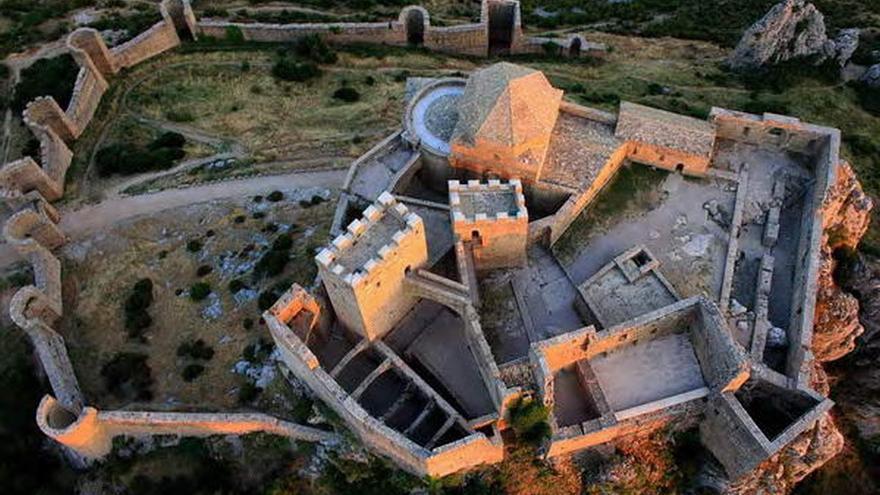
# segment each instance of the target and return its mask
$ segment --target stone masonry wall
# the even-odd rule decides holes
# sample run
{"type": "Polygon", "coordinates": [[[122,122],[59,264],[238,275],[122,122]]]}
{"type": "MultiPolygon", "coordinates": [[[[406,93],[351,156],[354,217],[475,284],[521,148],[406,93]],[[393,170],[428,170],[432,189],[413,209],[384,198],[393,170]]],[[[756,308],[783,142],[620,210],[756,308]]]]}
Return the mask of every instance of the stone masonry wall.
{"type": "Polygon", "coordinates": [[[422,476],[443,476],[462,469],[484,463],[498,462],[503,456],[503,447],[498,443],[493,442],[479,432],[453,443],[430,450],[421,447],[402,434],[390,428],[372,416],[331,377],[304,343],[287,324],[296,316],[296,308],[313,307],[314,300],[299,286],[294,285],[274,306],[263,314],[273,339],[280,350],[284,365],[325,403],[335,411],[365,444],[393,460],[409,471],[422,476]]]}
{"type": "Polygon", "coordinates": [[[51,251],[63,245],[67,239],[57,225],[59,218],[57,210],[47,203],[63,196],[65,176],[73,155],[65,142],[72,142],[81,134],[92,118],[107,87],[105,76],[180,44],[166,6],[175,6],[176,15],[182,15],[181,25],[188,25],[187,19],[194,19],[188,0],[164,0],[160,6],[163,21],[125,45],[110,51],[94,30],[80,29],[68,36],[68,46],[80,69],[69,107],[65,113],[51,97],[40,97],[29,103],[23,114],[24,122],[41,144],[40,165],[29,157],[4,165],[0,171],[0,197],[14,210],[4,227],[5,240],[28,260],[34,272],[34,283],[17,291],[9,303],[10,317],[29,337],[55,396],[45,396],[37,412],[37,422],[43,433],[68,447],[77,466],[83,466],[109,453],[113,437],[121,435],[140,436],[171,434],[201,436],[220,434],[242,434],[254,431],[262,431],[301,440],[318,441],[330,439],[333,435],[261,414],[245,413],[198,414],[141,412],[134,411],[100,412],[86,405],[72,366],[63,337],[54,328],[58,320],[64,316],[61,292],[61,262],[51,251]]]}
{"type": "Polygon", "coordinates": [[[181,41],[178,35],[173,21],[168,11],[168,4],[170,0],[164,0],[159,7],[163,20],[154,25],[146,31],[126,42],[110,50],[115,61],[114,65],[119,69],[133,66],[145,60],[179,45],[181,41]]]}

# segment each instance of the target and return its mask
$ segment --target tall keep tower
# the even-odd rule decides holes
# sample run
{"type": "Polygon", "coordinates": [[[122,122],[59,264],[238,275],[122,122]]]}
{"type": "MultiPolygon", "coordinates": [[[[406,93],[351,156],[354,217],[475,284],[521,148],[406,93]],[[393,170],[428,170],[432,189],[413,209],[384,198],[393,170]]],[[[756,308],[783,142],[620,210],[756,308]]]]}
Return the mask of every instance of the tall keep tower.
{"type": "Polygon", "coordinates": [[[354,220],[347,228],[347,232],[337,237],[315,257],[319,272],[338,318],[345,326],[371,340],[381,338],[417,303],[417,297],[407,294],[404,288],[405,276],[411,270],[423,267],[428,261],[428,252],[424,225],[421,218],[396,201],[390,193],[384,192],[375,204],[365,210],[362,218],[354,220]]]}

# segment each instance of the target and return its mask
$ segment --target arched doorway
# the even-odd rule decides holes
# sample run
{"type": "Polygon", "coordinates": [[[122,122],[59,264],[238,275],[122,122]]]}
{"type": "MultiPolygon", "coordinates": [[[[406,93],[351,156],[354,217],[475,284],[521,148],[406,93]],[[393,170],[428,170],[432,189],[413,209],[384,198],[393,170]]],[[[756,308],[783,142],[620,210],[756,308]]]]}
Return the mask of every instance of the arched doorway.
{"type": "Polygon", "coordinates": [[[574,58],[579,57],[581,52],[582,46],[582,42],[580,37],[576,37],[571,40],[569,45],[568,52],[569,56],[574,58]]]}
{"type": "Polygon", "coordinates": [[[513,40],[516,9],[516,3],[503,1],[490,1],[488,8],[488,27],[489,49],[490,55],[499,54],[508,54],[512,45],[513,40]]]}
{"type": "Polygon", "coordinates": [[[421,10],[416,8],[417,9],[411,9],[407,12],[405,21],[407,38],[407,43],[411,45],[420,46],[424,43],[424,33],[425,17],[421,10]]]}

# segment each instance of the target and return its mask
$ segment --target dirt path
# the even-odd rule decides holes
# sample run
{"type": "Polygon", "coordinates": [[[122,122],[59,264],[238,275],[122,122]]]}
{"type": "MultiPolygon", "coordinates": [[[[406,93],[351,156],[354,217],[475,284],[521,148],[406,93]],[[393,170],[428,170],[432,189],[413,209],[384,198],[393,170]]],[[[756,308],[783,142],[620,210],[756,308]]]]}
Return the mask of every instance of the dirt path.
{"type": "MultiPolygon", "coordinates": [[[[152,194],[117,198],[71,210],[61,209],[61,229],[68,235],[71,241],[77,241],[109,228],[118,223],[139,216],[188,205],[222,199],[247,197],[259,194],[266,194],[274,190],[289,191],[300,190],[314,187],[332,188],[341,186],[347,169],[331,169],[333,170],[295,172],[281,175],[255,177],[243,180],[235,180],[183,189],[171,189],[152,194]]],[[[21,260],[20,256],[7,244],[1,244],[0,249],[0,267],[4,267],[21,260]]]]}

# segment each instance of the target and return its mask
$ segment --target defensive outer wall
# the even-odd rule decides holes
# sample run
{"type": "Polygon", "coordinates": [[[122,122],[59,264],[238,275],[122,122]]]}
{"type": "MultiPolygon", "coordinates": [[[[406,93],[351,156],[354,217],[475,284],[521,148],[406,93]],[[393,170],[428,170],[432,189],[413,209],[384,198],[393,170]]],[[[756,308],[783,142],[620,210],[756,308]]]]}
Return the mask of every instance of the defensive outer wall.
{"type": "Polygon", "coordinates": [[[255,432],[265,432],[303,441],[335,441],[334,433],[292,423],[261,413],[188,413],[133,411],[102,411],[88,405],[78,383],[57,323],[63,317],[61,263],[53,251],[66,243],[66,237],[59,227],[59,213],[50,203],[63,197],[65,176],[72,159],[70,144],[81,135],[93,117],[113,75],[181,44],[181,36],[196,37],[196,21],[188,0],[164,0],[158,5],[162,20],[124,44],[109,49],[96,30],[85,28],[78,29],[67,37],[67,48],[80,68],[68,108],[62,109],[52,97],[40,97],[29,103],[23,113],[23,120],[40,144],[39,162],[29,157],[6,164],[0,170],[0,196],[14,212],[2,229],[4,237],[34,269],[34,283],[20,289],[10,301],[10,315],[14,323],[27,333],[54,394],[44,396],[36,412],[36,421],[41,431],[64,446],[73,465],[86,466],[110,453],[114,436],[125,436],[139,438],[158,435],[198,436],[239,435],[255,432]]]}
{"type": "Polygon", "coordinates": [[[289,42],[307,35],[318,35],[328,43],[377,43],[395,46],[421,46],[434,51],[486,57],[491,52],[510,54],[549,53],[577,57],[583,54],[597,54],[605,51],[604,45],[588,42],[580,35],[571,35],[566,38],[547,38],[527,37],[522,34],[520,3],[515,0],[483,0],[481,4],[481,15],[478,23],[449,26],[431,26],[429,11],[420,6],[406,6],[400,13],[397,19],[384,22],[279,24],[230,22],[223,20],[202,19],[197,22],[197,32],[203,36],[221,39],[241,35],[246,41],[267,42],[289,42]],[[496,25],[503,39],[500,46],[491,40],[497,40],[496,25]]]}

